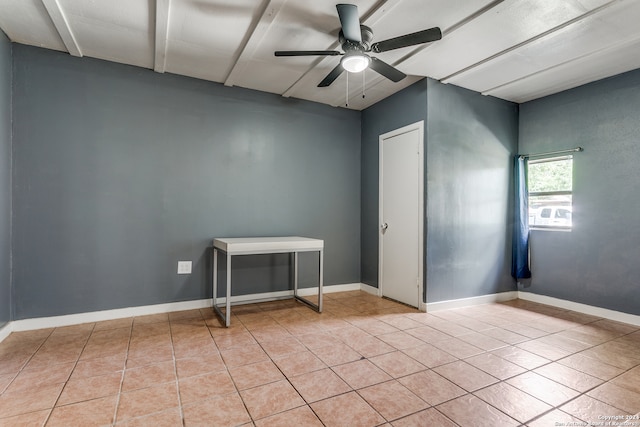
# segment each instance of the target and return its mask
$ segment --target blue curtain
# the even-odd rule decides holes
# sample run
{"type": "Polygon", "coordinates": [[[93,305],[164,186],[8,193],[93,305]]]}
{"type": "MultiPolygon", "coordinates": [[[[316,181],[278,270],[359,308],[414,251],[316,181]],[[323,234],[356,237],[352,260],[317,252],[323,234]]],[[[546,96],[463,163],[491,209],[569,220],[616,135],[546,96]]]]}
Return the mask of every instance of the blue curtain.
{"type": "Polygon", "coordinates": [[[512,264],[511,275],[517,279],[531,277],[531,272],[529,266],[529,235],[528,212],[527,163],[526,157],[516,156],[514,167],[515,201],[515,207],[514,226],[512,248],[512,264]]]}

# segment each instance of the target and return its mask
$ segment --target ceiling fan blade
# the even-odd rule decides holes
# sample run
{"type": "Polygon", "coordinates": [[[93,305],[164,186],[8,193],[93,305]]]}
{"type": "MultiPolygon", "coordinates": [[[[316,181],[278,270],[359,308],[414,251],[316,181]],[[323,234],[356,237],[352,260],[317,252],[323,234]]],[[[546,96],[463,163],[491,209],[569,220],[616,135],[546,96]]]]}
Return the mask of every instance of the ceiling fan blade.
{"type": "Polygon", "coordinates": [[[347,40],[360,43],[362,41],[361,34],[360,23],[357,6],[350,4],[337,4],[336,6],[341,23],[343,35],[347,40]]]}
{"type": "Polygon", "coordinates": [[[398,82],[406,77],[406,75],[394,67],[374,57],[371,57],[370,68],[385,77],[394,82],[398,82]]]}
{"type": "Polygon", "coordinates": [[[405,47],[421,44],[442,39],[442,34],[440,28],[435,27],[430,29],[429,29],[401,36],[375,43],[371,47],[371,51],[378,53],[405,47]]]}
{"type": "Polygon", "coordinates": [[[294,56],[333,56],[340,55],[342,52],[331,50],[321,50],[317,51],[274,51],[275,56],[279,57],[294,56]]]}
{"type": "Polygon", "coordinates": [[[332,84],[340,75],[344,70],[341,63],[339,63],[318,85],[318,87],[326,87],[332,84]]]}

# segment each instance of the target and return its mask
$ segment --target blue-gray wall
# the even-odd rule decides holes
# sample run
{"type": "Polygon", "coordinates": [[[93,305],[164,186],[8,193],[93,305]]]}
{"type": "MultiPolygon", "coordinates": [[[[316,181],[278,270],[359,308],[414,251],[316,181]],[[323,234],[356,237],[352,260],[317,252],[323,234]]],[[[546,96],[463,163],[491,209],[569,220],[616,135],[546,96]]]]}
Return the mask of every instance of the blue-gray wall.
{"type": "Polygon", "coordinates": [[[0,30],[0,328],[11,319],[11,274],[10,270],[11,256],[11,221],[11,116],[12,112],[11,102],[12,69],[11,44],[4,33],[0,30]]]}
{"type": "Polygon", "coordinates": [[[526,153],[546,152],[582,146],[586,151],[574,155],[573,212],[572,232],[531,231],[531,285],[524,290],[534,293],[640,315],[640,230],[638,218],[640,205],[640,69],[558,94],[522,104],[520,111],[520,151],[526,153]]]}
{"type": "Polygon", "coordinates": [[[361,282],[378,287],[378,236],[379,135],[425,119],[425,159],[426,225],[425,253],[426,303],[497,293],[515,289],[514,281],[510,276],[511,226],[511,158],[517,152],[518,124],[518,108],[516,104],[488,97],[451,85],[444,85],[430,79],[425,79],[362,111],[362,149],[361,282]]]}
{"type": "Polygon", "coordinates": [[[430,79],[427,90],[428,100],[427,141],[427,199],[426,290],[428,303],[483,295],[515,290],[515,284],[510,275],[512,213],[512,157],[517,152],[518,134],[518,105],[451,85],[446,85],[430,79]]]}
{"type": "MultiPolygon", "coordinates": [[[[212,237],[287,235],[302,235],[325,239],[325,284],[360,282],[360,113],[313,103],[171,75],[20,45],[14,45],[14,93],[13,254],[15,319],[30,318],[211,297],[209,250],[212,237]],[[188,276],[176,275],[177,260],[194,260],[194,273],[188,276]]],[[[238,260],[234,294],[284,290],[288,285],[288,256],[264,256],[238,260]]]]}
{"type": "MultiPolygon", "coordinates": [[[[528,291],[640,315],[640,297],[637,286],[640,231],[634,214],[640,211],[640,147],[640,70],[521,105],[519,119],[517,105],[425,79],[359,113],[105,62],[12,44],[0,33],[0,326],[11,320],[211,297],[208,247],[213,236],[301,234],[325,239],[325,283],[378,282],[378,136],[411,123],[426,120],[426,302],[431,302],[482,295],[516,289],[509,275],[511,210],[511,157],[514,153],[551,151],[580,145],[586,148],[574,160],[574,227],[572,232],[532,232],[532,280],[528,291]],[[189,276],[176,276],[177,260],[194,260],[194,273],[189,276]],[[14,271],[11,281],[11,233],[14,271]]],[[[290,271],[287,256],[237,258],[235,294],[285,290],[290,271]]],[[[305,271],[304,281],[311,285],[315,274],[305,271]]],[[[308,257],[303,264],[311,271],[314,259],[308,257]]]]}
{"type": "Polygon", "coordinates": [[[424,79],[362,111],[362,149],[361,172],[362,189],[361,216],[361,282],[371,286],[378,287],[379,194],[379,139],[380,135],[419,121],[426,121],[427,113],[427,80],[424,79]]]}

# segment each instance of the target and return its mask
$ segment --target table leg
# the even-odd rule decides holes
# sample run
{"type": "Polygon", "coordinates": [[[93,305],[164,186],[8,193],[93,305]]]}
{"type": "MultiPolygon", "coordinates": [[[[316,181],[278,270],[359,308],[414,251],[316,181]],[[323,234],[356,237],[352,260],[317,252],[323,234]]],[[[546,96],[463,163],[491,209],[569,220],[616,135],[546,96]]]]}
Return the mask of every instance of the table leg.
{"type": "Polygon", "coordinates": [[[218,264],[218,251],[215,247],[213,250],[213,269],[212,276],[213,298],[213,306],[216,307],[217,293],[217,286],[218,264]]]}
{"type": "Polygon", "coordinates": [[[294,252],[294,280],[294,296],[298,295],[298,265],[299,254],[298,252],[294,252]]]}
{"type": "Polygon", "coordinates": [[[299,301],[309,306],[319,312],[322,312],[323,272],[323,252],[321,249],[319,252],[319,277],[318,304],[314,303],[298,295],[298,275],[299,271],[298,264],[298,252],[293,252],[294,256],[294,298],[299,301]]]}
{"type": "Polygon", "coordinates": [[[226,327],[230,327],[230,318],[231,296],[231,260],[232,256],[229,254],[227,254],[227,272],[226,277],[227,275],[226,281],[227,281],[226,285],[227,289],[226,294],[226,317],[225,321],[226,323],[226,327]]]}
{"type": "Polygon", "coordinates": [[[222,312],[217,303],[218,285],[218,249],[214,248],[213,253],[213,302],[212,306],[214,311],[224,322],[226,327],[230,327],[230,290],[231,286],[230,255],[227,254],[227,283],[226,306],[226,314],[222,312]]]}
{"type": "Polygon", "coordinates": [[[322,312],[323,304],[323,250],[319,250],[319,284],[318,305],[318,312],[322,312]]]}

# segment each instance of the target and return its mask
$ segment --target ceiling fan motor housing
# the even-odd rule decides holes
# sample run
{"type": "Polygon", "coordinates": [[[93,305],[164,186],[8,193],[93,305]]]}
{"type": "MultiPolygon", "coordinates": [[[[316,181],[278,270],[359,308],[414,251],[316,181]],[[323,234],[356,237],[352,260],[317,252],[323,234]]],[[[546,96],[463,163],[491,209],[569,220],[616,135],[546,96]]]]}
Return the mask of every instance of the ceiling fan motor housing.
{"type": "Polygon", "coordinates": [[[370,51],[371,42],[373,39],[373,32],[371,28],[364,25],[360,25],[361,35],[362,42],[351,41],[345,38],[342,29],[339,33],[339,41],[342,46],[344,52],[353,51],[361,51],[366,52],[370,51]]]}

